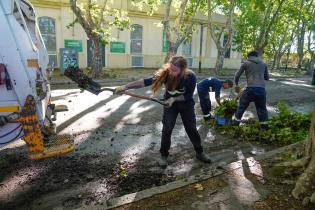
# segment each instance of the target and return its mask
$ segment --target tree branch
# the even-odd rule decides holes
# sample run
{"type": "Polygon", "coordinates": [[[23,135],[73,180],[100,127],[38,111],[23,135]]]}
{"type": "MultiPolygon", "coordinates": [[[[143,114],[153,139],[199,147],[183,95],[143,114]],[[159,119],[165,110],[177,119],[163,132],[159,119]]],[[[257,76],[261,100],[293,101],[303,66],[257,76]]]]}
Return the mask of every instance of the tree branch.
{"type": "Polygon", "coordinates": [[[183,1],[182,2],[180,8],[180,12],[175,20],[174,25],[174,27],[179,27],[179,26],[182,21],[184,15],[184,11],[185,12],[188,1],[189,0],[185,0],[183,1]]]}
{"type": "Polygon", "coordinates": [[[87,19],[89,23],[92,28],[96,28],[95,22],[93,20],[91,13],[91,8],[92,0],[88,0],[88,4],[87,7],[88,5],[87,14],[87,19]]]}
{"type": "Polygon", "coordinates": [[[269,32],[275,21],[278,16],[278,14],[280,11],[284,2],[284,0],[281,0],[278,6],[276,11],[273,15],[271,21],[270,21],[264,35],[263,41],[264,40],[262,47],[263,48],[268,44],[268,40],[269,32]]]}
{"type": "Polygon", "coordinates": [[[226,51],[231,46],[232,36],[233,35],[232,22],[234,13],[235,5],[235,0],[230,0],[229,10],[227,19],[223,27],[221,27],[219,33],[216,33],[215,30],[213,23],[212,25],[212,21],[211,14],[212,16],[211,5],[211,0],[207,0],[208,12],[208,25],[210,32],[210,34],[216,45],[218,50],[222,50],[226,51]],[[228,32],[228,39],[226,43],[222,46],[221,45],[221,39],[222,35],[227,28],[228,32]]]}
{"type": "Polygon", "coordinates": [[[232,39],[233,35],[233,31],[232,26],[234,11],[235,7],[235,0],[230,0],[230,5],[229,9],[228,18],[226,24],[226,28],[228,31],[228,39],[226,43],[225,43],[223,47],[225,52],[228,48],[232,47],[231,46],[232,39]]]}
{"type": "Polygon", "coordinates": [[[164,30],[166,34],[166,38],[168,43],[169,48],[170,46],[170,41],[171,37],[170,32],[170,10],[172,2],[172,0],[168,0],[166,6],[166,10],[163,23],[164,26],[164,30]]]}
{"type": "Polygon", "coordinates": [[[70,0],[70,6],[72,10],[76,16],[79,22],[80,23],[90,39],[92,36],[92,30],[90,25],[89,22],[86,21],[83,17],[82,11],[81,10],[77,5],[77,0],[70,0]]]}
{"type": "Polygon", "coordinates": [[[100,23],[99,22],[99,27],[102,27],[102,25],[104,21],[104,13],[106,8],[107,2],[107,0],[104,0],[103,3],[103,7],[101,9],[101,13],[100,11],[101,16],[100,23]]]}

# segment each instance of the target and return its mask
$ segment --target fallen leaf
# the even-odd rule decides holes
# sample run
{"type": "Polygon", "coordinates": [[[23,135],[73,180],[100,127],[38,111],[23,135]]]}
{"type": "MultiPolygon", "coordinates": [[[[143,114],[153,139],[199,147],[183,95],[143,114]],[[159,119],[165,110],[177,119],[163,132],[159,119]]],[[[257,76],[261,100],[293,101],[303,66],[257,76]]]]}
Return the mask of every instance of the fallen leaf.
{"type": "Polygon", "coordinates": [[[202,185],[201,184],[197,184],[193,187],[198,191],[203,191],[204,189],[202,185]]]}

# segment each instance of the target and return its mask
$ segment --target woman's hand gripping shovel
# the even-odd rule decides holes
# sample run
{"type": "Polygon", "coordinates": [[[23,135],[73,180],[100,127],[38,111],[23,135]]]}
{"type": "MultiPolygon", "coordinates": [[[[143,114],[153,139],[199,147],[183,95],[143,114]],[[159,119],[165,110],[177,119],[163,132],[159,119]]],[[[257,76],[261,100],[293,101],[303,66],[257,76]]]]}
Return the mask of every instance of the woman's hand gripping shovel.
{"type": "MultiPolygon", "coordinates": [[[[77,67],[69,67],[65,70],[64,75],[73,81],[78,84],[79,88],[86,90],[96,95],[104,91],[110,91],[115,94],[115,89],[113,88],[101,88],[100,84],[94,81],[85,74],[84,74],[82,70],[77,67]]],[[[130,97],[152,101],[160,104],[164,106],[165,106],[169,105],[165,102],[156,98],[135,94],[127,91],[123,91],[122,94],[132,96],[130,97]]]]}

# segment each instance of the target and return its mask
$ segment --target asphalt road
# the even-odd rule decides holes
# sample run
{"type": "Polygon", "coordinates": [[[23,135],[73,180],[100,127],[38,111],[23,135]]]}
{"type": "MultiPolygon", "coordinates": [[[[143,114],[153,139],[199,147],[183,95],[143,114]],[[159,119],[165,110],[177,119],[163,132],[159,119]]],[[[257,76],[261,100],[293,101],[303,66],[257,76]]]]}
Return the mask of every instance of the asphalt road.
{"type": "MultiPolygon", "coordinates": [[[[75,138],[76,150],[72,153],[66,156],[38,161],[28,161],[26,150],[23,141],[18,141],[4,148],[0,152],[0,209],[40,209],[60,207],[67,209],[74,209],[83,204],[93,205],[104,199],[118,196],[150,187],[163,184],[199,172],[205,165],[195,159],[193,148],[184,130],[179,116],[172,137],[172,144],[169,167],[162,169],[157,166],[162,126],[161,119],[163,110],[162,106],[151,101],[139,100],[126,96],[116,96],[108,92],[104,92],[97,96],[86,91],[82,93],[77,89],[57,89],[52,92],[52,99],[57,104],[65,104],[70,108],[68,112],[58,113],[56,124],[59,132],[72,134],[75,138]]],[[[213,165],[228,163],[262,153],[273,148],[246,142],[242,142],[226,137],[202,124],[202,117],[197,97],[196,100],[197,125],[206,151],[214,161],[213,165]]],[[[275,113],[275,106],[279,100],[283,100],[292,110],[304,112],[311,111],[315,106],[315,87],[308,85],[309,81],[301,79],[275,79],[267,83],[267,90],[268,110],[271,115],[275,113]]],[[[252,104],[243,118],[256,117],[254,106],[252,104]]],[[[139,94],[148,95],[152,94],[148,88],[134,91],[139,94]]],[[[235,97],[229,90],[222,93],[224,97],[235,97]]],[[[215,107],[214,94],[211,92],[211,98],[215,107]]]]}

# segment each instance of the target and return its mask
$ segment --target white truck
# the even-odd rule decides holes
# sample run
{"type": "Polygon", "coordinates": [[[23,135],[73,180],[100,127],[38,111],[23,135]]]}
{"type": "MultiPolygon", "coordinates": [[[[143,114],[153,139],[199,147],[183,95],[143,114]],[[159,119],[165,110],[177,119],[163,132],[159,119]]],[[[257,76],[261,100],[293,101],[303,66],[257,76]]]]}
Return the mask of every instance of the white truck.
{"type": "Polygon", "coordinates": [[[74,149],[73,141],[70,137],[65,135],[61,136],[56,134],[55,124],[53,122],[56,112],[66,110],[65,106],[56,106],[51,103],[49,78],[49,70],[47,69],[48,59],[47,52],[36,21],[36,16],[33,8],[31,4],[28,0],[0,0],[0,147],[4,146],[11,142],[22,138],[26,142],[30,159],[38,159],[55,156],[67,153],[74,149]]]}

